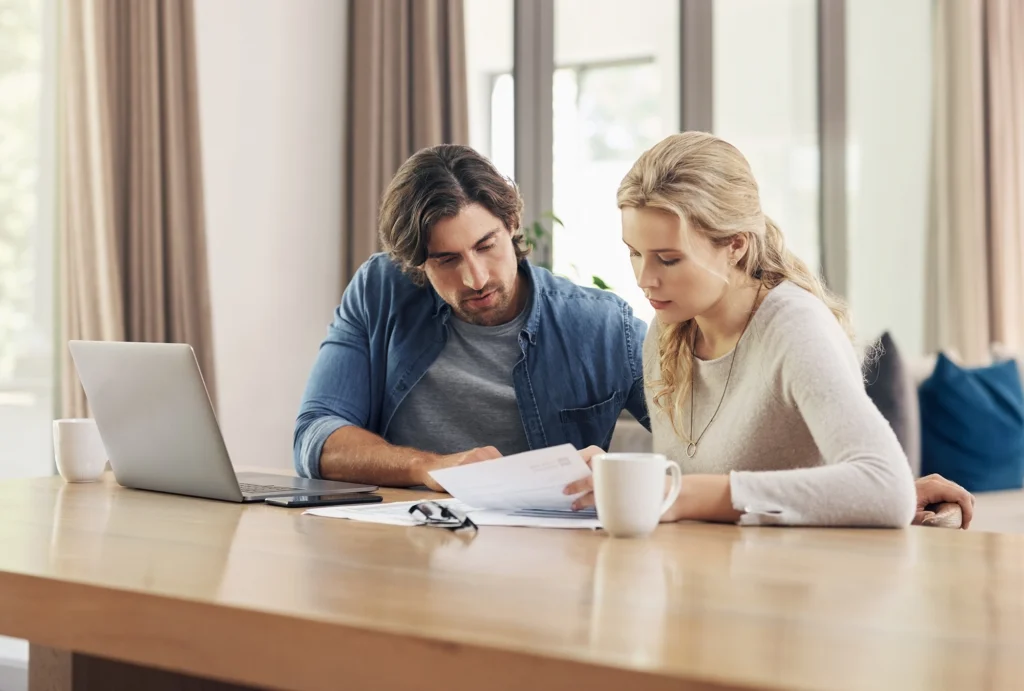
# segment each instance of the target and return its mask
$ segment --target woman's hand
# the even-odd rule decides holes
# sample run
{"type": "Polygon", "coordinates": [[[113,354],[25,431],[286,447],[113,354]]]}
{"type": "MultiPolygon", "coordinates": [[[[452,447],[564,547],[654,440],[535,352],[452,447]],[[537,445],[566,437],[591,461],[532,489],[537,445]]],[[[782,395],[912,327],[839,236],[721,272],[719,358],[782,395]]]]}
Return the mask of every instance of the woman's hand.
{"type": "MultiPolygon", "coordinates": [[[[677,499],[661,517],[660,522],[673,522],[681,520],[693,520],[723,522],[735,522],[741,514],[732,508],[729,475],[686,475],[683,480],[683,487],[677,499]]],[[[580,494],[571,507],[574,512],[596,505],[593,490],[593,474],[565,486],[563,493],[568,496],[580,494]]],[[[597,446],[590,446],[579,452],[589,467],[595,455],[606,452],[597,446]]],[[[670,479],[666,476],[666,488],[670,487],[670,479]]]]}
{"type": "MultiPolygon", "coordinates": [[[[571,508],[575,511],[594,506],[595,501],[593,491],[593,474],[573,482],[566,486],[563,491],[565,495],[575,495],[583,492],[582,496],[578,497],[573,504],[571,508]]],[[[605,453],[605,450],[592,445],[579,452],[589,467],[593,458],[595,455],[605,453]]]]}

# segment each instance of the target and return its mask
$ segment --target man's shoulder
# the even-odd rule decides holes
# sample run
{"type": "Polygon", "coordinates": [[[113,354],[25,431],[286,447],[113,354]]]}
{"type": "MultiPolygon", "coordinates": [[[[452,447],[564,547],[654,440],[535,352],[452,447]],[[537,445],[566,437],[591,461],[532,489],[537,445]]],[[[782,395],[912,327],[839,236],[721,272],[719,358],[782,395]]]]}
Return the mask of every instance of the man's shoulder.
{"type": "Polygon", "coordinates": [[[345,288],[338,311],[340,315],[346,314],[360,319],[369,328],[382,323],[390,323],[398,316],[433,314],[435,293],[427,287],[416,285],[386,254],[378,253],[373,255],[362,264],[345,288]]]}
{"type": "Polygon", "coordinates": [[[423,286],[417,286],[386,253],[380,252],[372,255],[361,265],[352,281],[353,286],[361,291],[379,296],[403,300],[412,297],[417,297],[428,301],[431,297],[431,292],[423,286]]]}
{"type": "Polygon", "coordinates": [[[413,287],[412,282],[386,253],[379,252],[372,255],[359,267],[357,274],[363,281],[377,283],[383,282],[406,283],[413,287]]]}
{"type": "Polygon", "coordinates": [[[586,310],[595,313],[603,313],[620,316],[624,313],[632,313],[631,308],[625,300],[609,290],[602,290],[597,288],[579,285],[564,277],[555,275],[543,267],[531,265],[534,278],[535,289],[539,297],[554,309],[586,310]]]}
{"type": "Polygon", "coordinates": [[[634,318],[633,310],[625,300],[611,291],[578,285],[566,278],[555,275],[542,267],[532,267],[536,294],[543,317],[560,330],[567,330],[577,335],[594,334],[596,330],[612,331],[624,335],[627,330],[631,332],[643,324],[634,318]]]}
{"type": "Polygon", "coordinates": [[[534,268],[540,323],[540,343],[549,343],[563,358],[566,351],[576,351],[587,366],[619,375],[634,378],[639,374],[639,368],[635,367],[646,331],[646,324],[635,316],[631,307],[625,300],[611,291],[577,285],[568,279],[553,275],[542,268],[534,268]]]}

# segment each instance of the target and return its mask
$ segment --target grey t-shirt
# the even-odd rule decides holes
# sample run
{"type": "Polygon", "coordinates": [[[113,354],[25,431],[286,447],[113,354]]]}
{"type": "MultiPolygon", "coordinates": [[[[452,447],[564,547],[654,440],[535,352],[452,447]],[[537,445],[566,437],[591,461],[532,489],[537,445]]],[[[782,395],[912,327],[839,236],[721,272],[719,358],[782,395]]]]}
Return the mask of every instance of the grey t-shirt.
{"type": "Polygon", "coordinates": [[[495,446],[504,456],[529,450],[513,386],[512,370],[523,354],[518,338],[526,320],[528,310],[524,309],[516,318],[505,324],[491,327],[469,324],[451,316],[448,340],[440,355],[397,408],[388,428],[387,440],[394,444],[442,454],[455,453],[482,446],[495,446]]]}

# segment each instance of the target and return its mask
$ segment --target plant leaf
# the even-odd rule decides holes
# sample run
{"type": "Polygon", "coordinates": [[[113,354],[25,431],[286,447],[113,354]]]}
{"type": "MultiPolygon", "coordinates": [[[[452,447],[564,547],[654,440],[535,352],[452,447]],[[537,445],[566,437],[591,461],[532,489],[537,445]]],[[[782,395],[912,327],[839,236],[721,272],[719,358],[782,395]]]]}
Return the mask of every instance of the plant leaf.
{"type": "Polygon", "coordinates": [[[602,290],[612,290],[612,288],[601,278],[595,275],[592,276],[593,285],[598,288],[602,290]]]}
{"type": "Polygon", "coordinates": [[[545,217],[550,218],[553,222],[559,226],[564,227],[564,223],[562,222],[560,218],[551,211],[548,211],[543,214],[545,217]]]}

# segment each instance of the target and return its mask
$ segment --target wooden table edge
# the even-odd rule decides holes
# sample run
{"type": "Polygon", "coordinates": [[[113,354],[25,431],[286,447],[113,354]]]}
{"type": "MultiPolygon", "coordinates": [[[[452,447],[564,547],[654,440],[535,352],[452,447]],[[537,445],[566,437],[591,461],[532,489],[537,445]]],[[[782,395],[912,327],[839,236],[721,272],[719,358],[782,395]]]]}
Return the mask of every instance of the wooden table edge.
{"type": "Polygon", "coordinates": [[[697,691],[717,691],[773,687],[728,684],[700,678],[688,678],[481,644],[454,642],[256,610],[13,573],[0,573],[0,627],[4,634],[29,640],[33,644],[184,674],[255,686],[308,691],[333,691],[341,680],[355,688],[422,688],[426,680],[449,691],[478,691],[482,688],[515,691],[532,688],[561,688],[576,684],[595,691],[683,689],[697,691]],[[291,641],[286,647],[277,643],[282,639],[291,641]]]}

